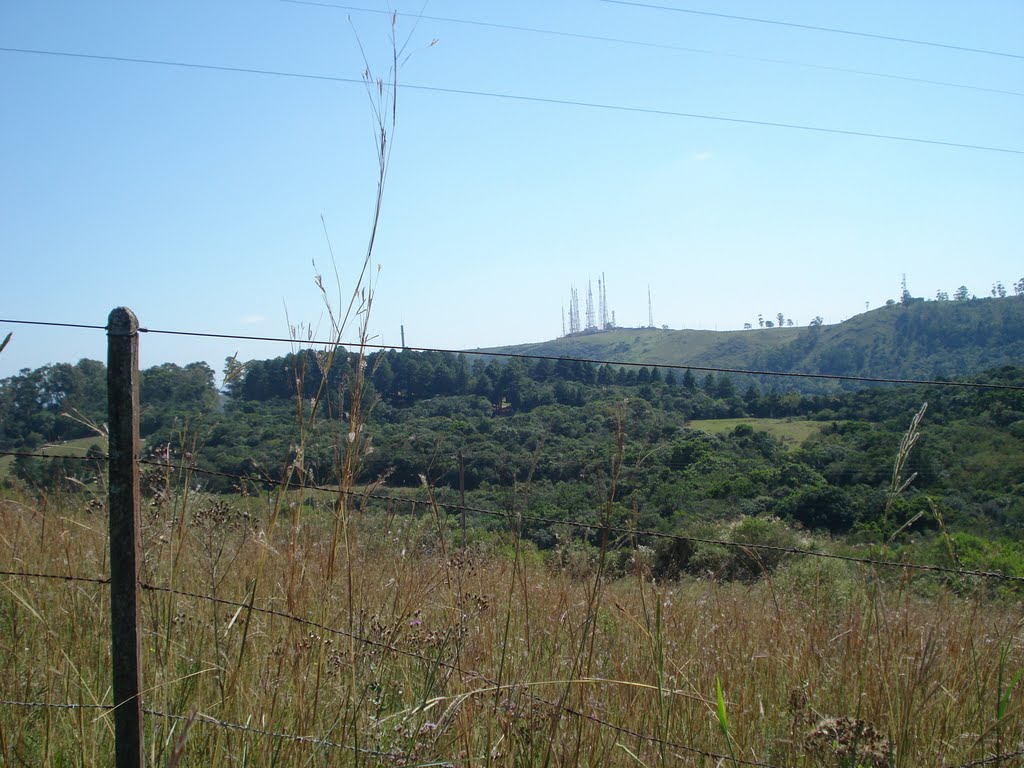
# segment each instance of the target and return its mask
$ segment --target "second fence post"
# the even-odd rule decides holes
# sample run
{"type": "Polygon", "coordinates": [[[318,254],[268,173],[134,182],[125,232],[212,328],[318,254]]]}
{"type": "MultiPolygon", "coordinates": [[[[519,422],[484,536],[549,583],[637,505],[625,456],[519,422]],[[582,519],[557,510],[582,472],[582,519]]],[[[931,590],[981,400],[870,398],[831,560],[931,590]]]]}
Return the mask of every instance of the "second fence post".
{"type": "Polygon", "coordinates": [[[112,661],[116,768],[141,768],[144,758],[141,689],[141,653],[139,631],[140,600],[139,579],[140,548],[139,433],[139,327],[137,318],[130,309],[121,306],[110,313],[108,321],[108,354],[109,510],[112,661]]]}

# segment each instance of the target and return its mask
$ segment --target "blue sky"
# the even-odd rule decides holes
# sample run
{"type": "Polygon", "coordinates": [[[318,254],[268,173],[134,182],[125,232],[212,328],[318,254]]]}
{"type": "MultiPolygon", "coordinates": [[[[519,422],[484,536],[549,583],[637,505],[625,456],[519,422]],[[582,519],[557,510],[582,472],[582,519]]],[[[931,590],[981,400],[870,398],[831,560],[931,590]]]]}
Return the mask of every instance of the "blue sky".
{"type": "MultiPolygon", "coordinates": [[[[980,296],[1024,277],[1024,155],[578,106],[401,89],[375,264],[380,264],[370,327],[381,342],[397,345],[403,323],[409,345],[466,348],[543,340],[559,335],[570,288],[606,274],[609,305],[620,325],[646,325],[648,285],[658,326],[728,330],[781,311],[803,326],[817,314],[834,323],[898,296],[903,273],[913,294],[930,298],[963,285],[980,296]]],[[[372,112],[365,88],[340,82],[0,51],[0,168],[0,240],[3,318],[103,324],[110,309],[124,303],[149,327],[285,337],[289,322],[326,330],[312,262],[329,269],[323,215],[346,288],[360,265],[372,218],[376,173],[372,112]]],[[[1024,151],[1024,4],[1017,2],[764,2],[667,0],[655,4],[859,31],[1017,54],[1000,56],[588,0],[507,3],[437,1],[397,5],[399,42],[408,41],[399,83],[878,133],[1024,151]],[[552,35],[423,18],[419,15],[633,40],[645,45],[552,35]],[[850,69],[973,86],[966,89],[820,68],[850,69]]],[[[375,75],[386,78],[391,55],[387,15],[273,0],[92,3],[10,0],[0,5],[0,47],[191,63],[359,79],[364,68],[359,42],[375,75]]],[[[15,336],[0,357],[0,377],[44,364],[106,355],[103,333],[0,325],[15,336]]],[[[218,371],[229,354],[261,359],[285,353],[287,346],[146,336],[142,363],[207,361],[218,371]]],[[[388,5],[367,0],[359,8],[385,10],[388,5]]]]}

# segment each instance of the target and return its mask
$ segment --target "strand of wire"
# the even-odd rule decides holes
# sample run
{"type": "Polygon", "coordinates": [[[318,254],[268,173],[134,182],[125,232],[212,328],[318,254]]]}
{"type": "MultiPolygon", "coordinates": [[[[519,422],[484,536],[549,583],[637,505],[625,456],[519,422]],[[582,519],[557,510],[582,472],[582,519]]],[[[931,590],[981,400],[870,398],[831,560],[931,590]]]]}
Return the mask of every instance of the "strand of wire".
{"type": "Polygon", "coordinates": [[[60,327],[95,330],[107,330],[107,326],[103,325],[72,323],[55,322],[49,321],[46,322],[15,319],[0,319],[0,323],[20,325],[45,326],[60,327]]]}
{"type": "MultiPolygon", "coordinates": [[[[560,519],[545,516],[506,512],[481,507],[438,501],[438,505],[448,510],[471,512],[485,516],[496,517],[512,522],[524,521],[552,525],[562,525],[601,532],[613,533],[631,537],[647,537],[680,542],[709,544],[744,550],[755,550],[838,560],[866,565],[939,573],[960,577],[974,577],[1024,583],[1024,577],[983,570],[954,568],[945,566],[884,560],[773,545],[735,542],[713,538],[689,536],[627,527],[560,519]]],[[[242,482],[299,488],[403,504],[425,503],[429,501],[367,491],[346,490],[336,486],[288,483],[267,477],[258,478],[151,460],[140,459],[138,463],[143,464],[225,478],[242,482]]]]}
{"type": "Polygon", "coordinates": [[[37,452],[9,451],[0,451],[0,456],[8,456],[18,458],[67,459],[82,461],[109,461],[109,456],[105,455],[95,455],[89,456],[83,455],[61,454],[46,454],[37,452]]]}
{"type": "MultiPolygon", "coordinates": [[[[206,714],[198,712],[193,716],[171,714],[148,708],[143,708],[143,712],[152,716],[181,721],[193,720],[210,725],[252,733],[262,736],[318,746],[338,748],[369,755],[394,759],[407,759],[407,755],[368,749],[315,737],[292,734],[287,732],[262,729],[248,725],[221,720],[206,714]]],[[[91,704],[9,700],[0,700],[0,705],[34,708],[44,708],[68,710],[100,710],[109,711],[115,708],[113,704],[91,704]]]]}
{"type": "MultiPolygon", "coordinates": [[[[484,28],[597,42],[604,42],[646,48],[728,58],[738,60],[772,64],[901,81],[919,84],[976,91],[1024,98],[1024,92],[967,84],[828,65],[683,46],[673,44],[560,30],[483,21],[463,18],[436,16],[417,13],[407,15],[416,20],[473,26],[484,28]]],[[[279,0],[288,4],[334,9],[348,12],[391,16],[392,11],[308,0],[279,0]]]]}
{"type": "MultiPolygon", "coordinates": [[[[564,106],[694,120],[711,121],[740,125],[889,141],[1020,156],[1024,156],[1024,149],[950,141],[892,134],[765,120],[608,103],[449,87],[403,83],[383,83],[389,88],[527,103],[564,106]]],[[[81,53],[66,51],[12,47],[0,47],[0,52],[126,63],[314,80],[366,86],[363,79],[274,70],[205,64],[180,61],[81,53]]]]}
{"type": "Polygon", "coordinates": [[[72,710],[110,710],[114,709],[114,705],[110,704],[96,704],[66,703],[31,701],[24,701],[0,699],[0,705],[11,706],[16,706],[28,708],[46,708],[72,710]]]}
{"type": "Polygon", "coordinates": [[[259,728],[250,725],[221,720],[206,714],[198,712],[193,716],[166,713],[156,709],[143,708],[144,713],[151,716],[178,721],[192,721],[227,729],[235,730],[254,734],[260,736],[310,745],[341,749],[361,754],[384,758],[395,761],[401,761],[408,760],[409,755],[398,753],[381,751],[365,748],[321,738],[259,728]]]}
{"type": "Polygon", "coordinates": [[[605,3],[640,8],[665,11],[731,20],[786,27],[819,32],[860,37],[912,45],[924,46],[992,56],[1020,59],[1024,59],[1024,54],[988,49],[977,48],[960,45],[859,31],[841,28],[829,27],[771,19],[752,17],[641,2],[634,0],[600,0],[605,3]]]}
{"type": "MultiPolygon", "coordinates": [[[[660,362],[643,362],[483,350],[462,350],[438,347],[406,347],[402,351],[424,352],[508,359],[584,363],[593,365],[672,370],[770,377],[830,380],[864,383],[952,387],[987,390],[1024,391],[1024,386],[1006,384],[945,380],[877,377],[786,371],[759,370],[660,362]]],[[[297,344],[299,340],[287,337],[259,336],[149,328],[140,328],[138,332],[175,336],[275,343],[297,344]]],[[[307,339],[300,343],[317,346],[361,348],[376,350],[396,350],[396,346],[376,343],[307,339]]],[[[105,326],[97,326],[39,321],[13,320],[0,319],[0,323],[18,323],[28,325],[86,328],[106,330],[105,326]]]]}
{"type": "MultiPolygon", "coordinates": [[[[944,386],[967,388],[1024,391],[1024,386],[960,381],[858,376],[831,374],[745,369],[657,362],[618,361],[605,359],[480,350],[460,350],[436,347],[418,347],[404,346],[402,351],[425,352],[529,360],[544,360],[554,362],[577,362],[601,366],[642,367],[672,370],[735,374],[741,375],[820,379],[868,383],[911,385],[944,386]]],[[[139,332],[165,335],[296,344],[295,338],[250,336],[160,329],[140,328],[139,332]]],[[[381,350],[395,350],[396,346],[376,343],[315,340],[302,340],[303,344],[331,347],[345,347],[381,350]]]]}
{"type": "Polygon", "coordinates": [[[1002,753],[954,766],[949,768],[974,768],[978,766],[996,764],[1001,764],[1013,758],[1024,756],[1024,748],[1013,752],[1002,753]]]}
{"type": "Polygon", "coordinates": [[[92,583],[102,585],[109,585],[110,581],[109,578],[91,577],[86,577],[70,574],[57,574],[36,572],[5,570],[0,570],[0,576],[57,580],[72,582],[92,583]]]}

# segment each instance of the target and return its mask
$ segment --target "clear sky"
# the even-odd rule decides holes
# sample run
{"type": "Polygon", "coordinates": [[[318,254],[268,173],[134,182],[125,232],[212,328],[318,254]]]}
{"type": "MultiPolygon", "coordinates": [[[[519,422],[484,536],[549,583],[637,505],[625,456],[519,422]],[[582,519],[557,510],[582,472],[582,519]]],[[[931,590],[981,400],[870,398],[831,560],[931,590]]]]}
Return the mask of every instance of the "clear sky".
{"type": "MultiPolygon", "coordinates": [[[[606,274],[608,303],[620,325],[647,324],[649,286],[656,325],[726,330],[781,312],[804,326],[817,314],[833,323],[898,297],[903,273],[912,294],[930,298],[964,284],[979,297],[1024,276],[1024,4],[1016,0],[971,3],[949,0],[856,3],[652,0],[657,5],[857,31],[1003,53],[983,53],[592,0],[469,2],[396,3],[399,43],[406,45],[400,84],[829,128],[1016,150],[1017,154],[630,111],[414,89],[401,89],[375,263],[380,265],[370,326],[382,342],[398,345],[401,323],[409,345],[468,348],[544,340],[558,336],[570,288],[606,274]]],[[[151,328],[284,336],[290,323],[324,328],[313,263],[331,269],[323,216],[345,286],[351,285],[366,246],[375,196],[376,160],[371,103],[362,85],[326,80],[0,51],[0,318],[103,324],[111,308],[126,304],[151,328]]],[[[365,66],[359,42],[375,75],[388,79],[390,26],[384,3],[366,0],[359,11],[273,0],[105,1],[7,0],[0,4],[0,47],[359,79],[365,66]]],[[[104,333],[0,325],[15,336],[0,357],[0,377],[46,363],[105,357],[104,333]]],[[[206,361],[219,371],[227,355],[261,359],[286,353],[287,346],[146,336],[142,363],[206,361]]]]}

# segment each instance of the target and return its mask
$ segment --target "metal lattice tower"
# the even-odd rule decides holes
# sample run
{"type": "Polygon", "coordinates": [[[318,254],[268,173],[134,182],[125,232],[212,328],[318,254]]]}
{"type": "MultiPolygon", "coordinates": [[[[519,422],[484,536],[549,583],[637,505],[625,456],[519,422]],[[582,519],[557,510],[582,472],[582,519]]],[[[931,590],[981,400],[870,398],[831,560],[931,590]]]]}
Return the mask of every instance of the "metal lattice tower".
{"type": "Polygon", "coordinates": [[[574,286],[571,286],[569,317],[569,335],[578,334],[581,330],[580,324],[578,294],[574,286]]]}

